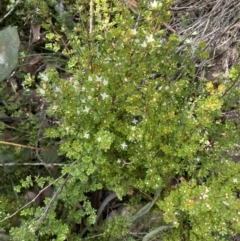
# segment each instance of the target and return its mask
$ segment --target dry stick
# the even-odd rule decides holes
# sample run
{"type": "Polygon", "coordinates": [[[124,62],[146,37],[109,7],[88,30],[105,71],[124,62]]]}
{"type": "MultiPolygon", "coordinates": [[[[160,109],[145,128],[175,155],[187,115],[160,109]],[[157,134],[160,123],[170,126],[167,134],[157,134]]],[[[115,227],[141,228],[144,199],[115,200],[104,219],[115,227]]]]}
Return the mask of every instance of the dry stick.
{"type": "MultiPolygon", "coordinates": [[[[212,6],[211,11],[206,13],[206,10],[201,17],[193,18],[193,24],[186,29],[182,29],[178,23],[174,28],[178,30],[179,33],[186,34],[194,30],[202,33],[193,38],[195,43],[199,43],[199,41],[206,41],[206,49],[212,46],[217,46],[217,48],[222,48],[218,44],[222,39],[223,35],[231,28],[235,26],[238,21],[239,23],[239,18],[237,14],[232,11],[232,7],[234,4],[235,9],[240,6],[239,1],[217,1],[211,2],[212,6]],[[204,38],[202,36],[205,31],[204,38]],[[236,15],[238,17],[233,17],[236,15]]],[[[190,5],[189,2],[182,2],[178,2],[180,3],[174,2],[174,6],[183,6],[188,9],[188,7],[193,5],[198,9],[200,8],[199,4],[195,4],[192,0],[190,5]]],[[[232,42],[233,38],[221,44],[221,46],[225,44],[229,46],[232,42]]],[[[194,11],[194,9],[191,10],[194,11]]],[[[176,9],[179,10],[181,9],[176,9]]]]}
{"type": "Polygon", "coordinates": [[[8,216],[1,220],[0,219],[0,223],[4,222],[4,221],[9,219],[13,217],[28,206],[32,203],[35,202],[35,201],[41,194],[42,193],[48,188],[59,180],[65,176],[65,174],[62,175],[58,178],[45,187],[40,191],[39,192],[35,198],[34,198],[23,206],[16,211],[12,214],[8,216]]]}
{"type": "Polygon", "coordinates": [[[90,4],[90,12],[89,27],[89,34],[92,34],[93,30],[94,18],[94,0],[91,0],[89,4],[90,4]]]}
{"type": "MultiPolygon", "coordinates": [[[[37,137],[37,141],[36,146],[40,145],[39,144],[40,138],[41,140],[41,135],[42,127],[44,123],[46,116],[46,112],[44,111],[43,113],[42,111],[40,116],[41,122],[39,126],[37,137]]],[[[44,161],[42,159],[39,154],[39,150],[36,150],[36,152],[35,150],[36,156],[40,162],[44,163],[44,161]]],[[[50,175],[50,177],[52,173],[50,169],[46,166],[45,167],[46,169],[50,175]]]]}
{"type": "Polygon", "coordinates": [[[52,206],[54,201],[58,196],[61,193],[62,189],[66,183],[67,181],[70,177],[69,173],[68,175],[65,179],[63,183],[62,183],[54,194],[49,203],[45,208],[43,214],[39,217],[38,221],[42,221],[47,215],[47,214],[52,206]]]}
{"type": "MultiPolygon", "coordinates": [[[[137,188],[137,190],[147,197],[150,201],[153,201],[153,198],[149,195],[143,191],[139,188],[137,188]]],[[[130,184],[128,184],[134,188],[136,188],[134,185],[130,184]]]]}
{"type": "Polygon", "coordinates": [[[0,166],[4,167],[5,166],[43,166],[47,167],[58,166],[65,166],[70,165],[72,164],[58,163],[46,163],[42,162],[40,163],[0,163],[0,166]]]}
{"type": "Polygon", "coordinates": [[[10,11],[1,19],[0,18],[0,23],[7,17],[9,16],[16,7],[20,2],[22,0],[18,0],[10,11]]]}
{"type": "Polygon", "coordinates": [[[187,7],[188,6],[184,7],[170,7],[169,10],[175,12],[182,12],[180,11],[188,12],[192,12],[198,10],[196,9],[200,9],[206,6],[207,4],[208,3],[204,3],[204,4],[199,6],[187,7]]]}
{"type": "Polygon", "coordinates": [[[163,23],[164,27],[166,27],[170,32],[175,33],[176,33],[176,30],[175,30],[169,25],[165,23],[163,23]]]}
{"type": "Polygon", "coordinates": [[[0,144],[8,145],[17,147],[30,149],[44,151],[54,151],[56,150],[44,148],[34,147],[21,144],[9,142],[4,141],[0,141],[0,144]]]}
{"type": "MultiPolygon", "coordinates": [[[[40,191],[39,192],[35,198],[34,198],[19,209],[12,214],[8,216],[1,220],[0,219],[0,223],[4,222],[6,220],[11,218],[17,214],[32,203],[35,202],[36,199],[47,189],[52,185],[58,181],[66,175],[64,174],[62,175],[52,182],[45,187],[40,191]]],[[[67,179],[68,179],[70,175],[68,175],[64,182],[65,184],[66,180],[67,179]]],[[[77,161],[75,161],[70,165],[74,165],[77,161]]]]}
{"type": "Polygon", "coordinates": [[[205,27],[202,33],[201,37],[203,37],[208,27],[210,20],[211,19],[208,19],[205,27]]]}
{"type": "Polygon", "coordinates": [[[62,42],[64,46],[67,50],[68,52],[69,50],[68,45],[65,41],[62,35],[60,35],[54,28],[52,29],[55,34],[56,34],[59,39],[61,39],[62,42]]]}
{"type": "Polygon", "coordinates": [[[139,26],[139,23],[141,19],[141,10],[138,14],[138,15],[135,25],[134,29],[137,30],[138,30],[139,26]]]}
{"type": "Polygon", "coordinates": [[[136,8],[138,7],[138,3],[134,0],[122,0],[123,3],[127,4],[129,8],[133,13],[137,14],[136,8]]]}
{"type": "Polygon", "coordinates": [[[223,93],[222,97],[224,97],[235,85],[239,79],[240,77],[240,72],[237,77],[229,88],[223,93]]]}

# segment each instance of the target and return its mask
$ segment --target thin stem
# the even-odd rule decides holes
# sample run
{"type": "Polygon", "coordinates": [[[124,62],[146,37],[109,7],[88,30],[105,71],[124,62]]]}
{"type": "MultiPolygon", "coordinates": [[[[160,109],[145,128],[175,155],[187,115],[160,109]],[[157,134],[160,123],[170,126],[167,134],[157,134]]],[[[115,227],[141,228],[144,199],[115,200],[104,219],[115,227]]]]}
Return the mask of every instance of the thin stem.
{"type": "Polygon", "coordinates": [[[91,0],[90,3],[90,16],[89,25],[90,23],[89,30],[89,34],[92,34],[93,30],[94,18],[94,0],[91,0]]]}

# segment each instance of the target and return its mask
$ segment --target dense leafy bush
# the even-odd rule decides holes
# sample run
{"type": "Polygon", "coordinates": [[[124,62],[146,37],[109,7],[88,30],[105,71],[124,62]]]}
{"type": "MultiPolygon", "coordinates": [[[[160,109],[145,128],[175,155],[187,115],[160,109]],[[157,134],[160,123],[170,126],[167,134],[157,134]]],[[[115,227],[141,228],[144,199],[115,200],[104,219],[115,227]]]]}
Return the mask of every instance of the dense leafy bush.
{"type": "MultiPolygon", "coordinates": [[[[234,162],[231,157],[239,140],[239,126],[234,122],[225,118],[223,113],[232,107],[240,91],[232,92],[230,79],[215,84],[212,80],[205,81],[194,78],[195,66],[191,59],[191,49],[185,49],[182,55],[176,53],[176,47],[181,43],[181,37],[167,32],[162,26],[170,17],[169,7],[170,1],[139,1],[137,9],[133,12],[127,6],[116,1],[95,1],[93,10],[89,1],[78,1],[66,1],[66,5],[69,9],[63,17],[56,18],[56,25],[52,25],[47,8],[53,9],[54,4],[39,6],[38,18],[48,18],[42,24],[47,41],[46,48],[53,52],[62,53],[66,59],[65,66],[49,67],[39,75],[38,94],[48,102],[47,117],[51,124],[44,132],[45,137],[53,140],[59,147],[58,155],[65,161],[58,179],[30,176],[14,189],[19,190],[31,186],[36,182],[42,189],[45,183],[53,183],[55,192],[51,198],[45,198],[43,206],[27,207],[21,211],[21,226],[11,229],[12,240],[40,240],[83,240],[96,236],[97,240],[138,240],[127,231],[131,224],[133,213],[127,217],[119,217],[98,229],[94,226],[96,221],[96,212],[89,199],[89,194],[97,190],[110,190],[116,193],[119,199],[127,196],[131,205],[147,205],[137,197],[138,190],[145,194],[145,198],[155,196],[150,200],[151,206],[159,216],[160,223],[153,225],[149,231],[157,230],[143,240],[156,237],[166,240],[221,240],[240,231],[239,223],[240,207],[238,196],[240,173],[239,163],[234,162]],[[74,224],[79,224],[86,219],[85,229],[78,233],[74,228],[74,224]],[[64,17],[71,18],[71,26],[67,25],[64,17]]],[[[27,75],[24,83],[25,89],[36,83],[33,76],[27,75]]],[[[197,52],[199,59],[206,57],[202,42],[197,52]]],[[[234,67],[231,73],[233,81],[238,78],[239,67],[234,67]]],[[[147,206],[140,212],[149,211],[147,206]]]]}

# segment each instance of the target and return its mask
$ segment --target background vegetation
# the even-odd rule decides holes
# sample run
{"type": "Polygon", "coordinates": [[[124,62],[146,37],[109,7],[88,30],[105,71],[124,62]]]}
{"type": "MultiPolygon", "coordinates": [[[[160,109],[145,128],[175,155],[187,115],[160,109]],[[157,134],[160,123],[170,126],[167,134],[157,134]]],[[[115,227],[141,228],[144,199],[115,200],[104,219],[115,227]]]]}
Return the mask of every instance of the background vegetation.
{"type": "MultiPolygon", "coordinates": [[[[1,100],[1,123],[0,170],[1,174],[0,205],[1,239],[18,241],[47,240],[160,240],[191,240],[230,240],[240,232],[239,219],[240,212],[239,185],[240,179],[239,156],[239,86],[240,66],[237,58],[229,60],[223,72],[215,67],[224,59],[223,43],[220,55],[216,54],[219,50],[206,36],[211,27],[192,29],[195,19],[181,12],[178,3],[167,0],[161,1],[134,1],[78,0],[18,1],[1,1],[0,8],[2,29],[10,25],[17,26],[20,41],[18,65],[9,77],[1,82],[0,92],[1,100]],[[184,27],[187,31],[179,31],[184,27]]],[[[200,9],[198,5],[199,16],[216,12],[217,5],[213,3],[200,9]]],[[[0,64],[7,66],[9,59],[1,58],[0,64]]],[[[239,5],[233,2],[227,6],[226,11],[239,5]]],[[[7,45],[2,45],[0,49],[2,56],[7,45]]],[[[230,15],[218,14],[216,18],[230,15]]]]}

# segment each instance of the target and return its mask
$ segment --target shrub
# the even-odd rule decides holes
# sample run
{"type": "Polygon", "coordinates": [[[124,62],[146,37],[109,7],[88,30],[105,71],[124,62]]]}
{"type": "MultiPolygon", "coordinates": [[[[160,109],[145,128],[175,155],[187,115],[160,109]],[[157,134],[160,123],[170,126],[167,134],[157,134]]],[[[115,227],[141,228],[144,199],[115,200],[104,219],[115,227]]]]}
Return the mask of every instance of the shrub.
{"type": "MultiPolygon", "coordinates": [[[[186,49],[183,55],[176,54],[175,48],[181,43],[181,38],[175,34],[169,34],[162,26],[170,17],[169,9],[170,1],[159,2],[139,1],[136,13],[131,12],[127,6],[116,1],[95,1],[94,12],[86,1],[69,2],[69,14],[78,13],[79,21],[72,27],[62,24],[58,34],[50,27],[44,24],[49,42],[45,46],[54,52],[62,52],[68,59],[63,73],[60,69],[51,67],[39,75],[41,80],[37,92],[48,101],[47,115],[52,121],[53,125],[45,130],[45,137],[60,140],[59,155],[65,157],[65,165],[61,170],[63,177],[55,182],[56,196],[45,200],[45,206],[37,208],[34,212],[27,208],[22,215],[26,215],[25,220],[19,228],[12,229],[13,240],[31,240],[37,234],[40,240],[50,239],[55,240],[78,240],[71,226],[72,223],[80,223],[83,218],[87,216],[86,229],[90,230],[96,219],[95,211],[88,199],[88,193],[103,189],[114,191],[120,199],[134,190],[141,190],[152,197],[158,191],[158,197],[152,201],[157,211],[163,214],[163,225],[171,224],[165,233],[160,236],[166,240],[221,240],[240,231],[238,219],[240,212],[238,194],[240,175],[238,163],[233,162],[229,153],[234,150],[239,136],[239,126],[223,116],[224,108],[228,102],[228,83],[215,86],[212,81],[194,80],[195,67],[191,59],[191,49],[186,49]],[[82,204],[82,209],[77,209],[78,202],[82,204]]],[[[113,231],[110,239],[131,237],[120,218],[116,223],[118,228],[106,229],[98,240],[104,240],[107,230],[113,231]]],[[[86,236],[91,237],[92,233],[83,232],[82,240],[86,236]]],[[[24,84],[32,82],[29,75],[24,84]]],[[[238,66],[231,71],[239,73],[238,66]]],[[[199,55],[204,49],[199,45],[199,55]]]]}

